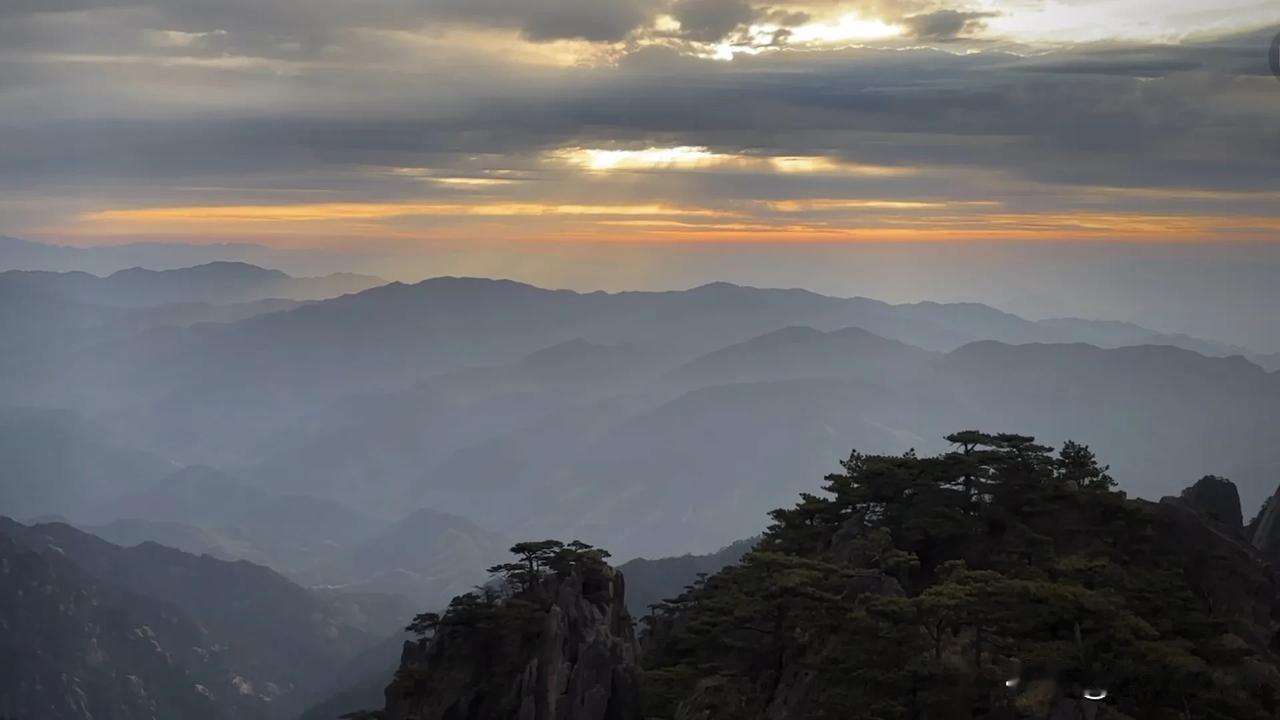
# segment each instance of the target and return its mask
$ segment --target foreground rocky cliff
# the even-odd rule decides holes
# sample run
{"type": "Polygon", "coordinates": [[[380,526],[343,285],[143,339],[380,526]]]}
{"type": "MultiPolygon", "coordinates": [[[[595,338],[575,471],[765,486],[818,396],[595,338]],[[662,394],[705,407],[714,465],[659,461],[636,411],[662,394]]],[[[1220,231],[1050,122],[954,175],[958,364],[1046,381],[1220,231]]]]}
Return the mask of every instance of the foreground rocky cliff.
{"type": "Polygon", "coordinates": [[[1086,448],[1068,443],[1057,455],[1026,437],[969,432],[951,436],[957,451],[938,457],[852,455],[826,483],[824,495],[804,495],[796,507],[773,512],[774,523],[744,559],[659,604],[646,621],[639,655],[623,603],[621,578],[588,550],[589,562],[554,543],[501,569],[505,591],[460,597],[443,617],[419,617],[423,640],[408,646],[381,716],[395,720],[631,720],[807,720],[811,718],[866,718],[911,720],[1252,719],[1280,718],[1280,586],[1264,558],[1248,541],[1259,541],[1258,528],[1244,529],[1234,485],[1208,477],[1179,497],[1156,503],[1127,499],[1086,448]]]}
{"type": "Polygon", "coordinates": [[[458,598],[441,618],[430,614],[418,617],[417,628],[431,637],[406,644],[400,670],[386,693],[385,719],[396,720],[638,720],[640,674],[632,620],[626,609],[622,576],[605,564],[599,550],[542,542],[516,547],[525,554],[524,561],[500,568],[505,574],[502,589],[458,598]]]}

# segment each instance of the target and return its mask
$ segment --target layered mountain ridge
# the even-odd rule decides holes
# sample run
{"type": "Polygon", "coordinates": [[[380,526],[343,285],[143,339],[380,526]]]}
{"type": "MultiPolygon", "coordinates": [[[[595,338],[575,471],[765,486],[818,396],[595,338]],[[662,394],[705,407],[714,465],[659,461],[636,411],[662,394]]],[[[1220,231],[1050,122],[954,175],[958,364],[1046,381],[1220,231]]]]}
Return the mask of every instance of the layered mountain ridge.
{"type": "MultiPolygon", "coordinates": [[[[411,285],[395,284],[232,322],[165,326],[120,336],[112,323],[43,327],[40,347],[0,356],[14,370],[0,375],[0,416],[58,407],[68,444],[34,442],[0,489],[58,479],[11,511],[22,516],[61,515],[91,527],[141,519],[188,524],[207,532],[221,529],[166,514],[147,515],[133,498],[180,467],[205,464],[230,477],[226,486],[244,485],[272,496],[305,496],[351,509],[351,524],[385,528],[411,510],[424,508],[463,517],[490,532],[511,537],[569,533],[614,548],[620,558],[705,553],[755,533],[765,512],[785,501],[850,445],[894,451],[943,449],[937,438],[955,426],[1018,427],[1055,442],[1078,437],[1111,458],[1130,492],[1154,499],[1171,492],[1168,477],[1217,473],[1233,477],[1250,512],[1272,491],[1280,415],[1280,377],[1238,357],[1213,357],[1167,345],[1099,347],[1120,342],[1179,342],[1117,323],[1033,322],[977,304],[892,305],[862,298],[832,298],[801,290],[766,290],[719,283],[676,292],[581,293],[471,278],[438,278],[411,285]],[[106,455],[131,462],[95,462],[106,455]]],[[[243,544],[222,555],[276,562],[243,544]]],[[[20,451],[0,443],[0,461],[20,451]]],[[[295,546],[299,567],[312,548],[295,546]]]]}

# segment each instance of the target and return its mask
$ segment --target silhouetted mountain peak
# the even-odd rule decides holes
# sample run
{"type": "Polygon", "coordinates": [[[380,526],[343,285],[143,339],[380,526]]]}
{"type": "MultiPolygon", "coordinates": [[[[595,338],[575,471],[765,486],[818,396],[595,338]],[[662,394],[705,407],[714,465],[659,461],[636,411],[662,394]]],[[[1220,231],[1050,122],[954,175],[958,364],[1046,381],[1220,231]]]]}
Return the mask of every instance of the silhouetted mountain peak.
{"type": "Polygon", "coordinates": [[[136,281],[143,278],[160,278],[171,279],[198,278],[202,280],[218,280],[226,282],[239,282],[247,280],[289,280],[290,276],[279,270],[263,268],[249,263],[234,261],[216,261],[186,268],[163,270],[153,270],[140,267],[134,267],[118,271],[107,276],[107,280],[136,281]]]}
{"type": "Polygon", "coordinates": [[[1234,483],[1227,479],[1215,476],[1206,476],[1182,492],[1180,499],[1203,516],[1209,522],[1215,524],[1234,537],[1242,536],[1244,525],[1239,493],[1234,483]]]}

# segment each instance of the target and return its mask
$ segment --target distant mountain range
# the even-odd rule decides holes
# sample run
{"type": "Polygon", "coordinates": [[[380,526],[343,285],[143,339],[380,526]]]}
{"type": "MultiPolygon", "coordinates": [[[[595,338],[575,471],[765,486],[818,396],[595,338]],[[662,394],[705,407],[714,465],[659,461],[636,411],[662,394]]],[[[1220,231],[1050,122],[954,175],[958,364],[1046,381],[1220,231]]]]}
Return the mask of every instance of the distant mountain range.
{"type": "MultiPolygon", "coordinates": [[[[1091,444],[1112,460],[1130,492],[1157,497],[1194,476],[1213,472],[1235,478],[1250,509],[1269,493],[1280,441],[1280,378],[1220,345],[1121,323],[1063,320],[1033,322],[980,304],[900,304],[718,283],[680,292],[578,293],[475,278],[436,278],[413,285],[397,283],[218,323],[130,325],[119,313],[153,313],[173,305],[123,307],[104,303],[173,300],[169,274],[123,273],[111,288],[79,276],[25,274],[8,286],[30,300],[0,321],[9,323],[0,405],[60,408],[59,433],[30,438],[80,438],[37,456],[13,446],[0,462],[46,463],[0,482],[0,496],[24,497],[24,515],[63,513],[100,528],[118,520],[176,522],[196,530],[152,529],[195,550],[214,537],[212,552],[283,564],[293,574],[310,568],[324,534],[228,535],[231,525],[134,509],[150,506],[130,497],[179,467],[204,464],[271,498],[308,498],[348,509],[352,526],[369,526],[369,538],[423,507],[475,523],[462,547],[480,556],[509,539],[569,534],[615,549],[620,559],[712,551],[758,530],[762,517],[854,448],[943,450],[942,435],[962,427],[1017,427],[1055,442],[1070,438],[1091,444]],[[142,465],[81,461],[39,494],[11,489],[51,468],[62,446],[71,458],[109,455],[142,465]],[[84,517],[84,497],[102,498],[108,513],[84,517]]],[[[352,558],[347,567],[370,571],[305,577],[310,581],[411,592],[437,565],[369,565],[352,558]]],[[[241,279],[212,286],[244,289],[291,282],[269,271],[228,264],[190,273],[229,273],[241,279]]],[[[319,525],[326,512],[316,505],[314,517],[295,508],[295,526],[319,525]]],[[[291,525],[273,514],[261,527],[291,525]]],[[[355,553],[352,538],[337,544],[355,553]]]]}
{"type": "Polygon", "coordinates": [[[271,299],[318,300],[364,290],[383,284],[380,279],[370,276],[346,273],[314,278],[295,278],[276,270],[269,270],[245,263],[219,261],[193,267],[160,271],[138,268],[122,270],[103,277],[81,272],[60,273],[12,270],[0,273],[0,292],[10,296],[24,294],[34,298],[56,299],[66,302],[113,307],[145,307],[202,303],[220,305],[251,302],[271,299]]]}
{"type": "Polygon", "coordinates": [[[705,555],[686,554],[676,557],[653,559],[636,558],[617,567],[626,579],[626,603],[629,611],[636,619],[648,615],[652,606],[677,596],[701,576],[713,575],[728,566],[737,563],[757,543],[758,537],[733,543],[716,552],[705,555]]]}
{"type": "Polygon", "coordinates": [[[350,257],[331,257],[322,251],[311,250],[301,251],[282,249],[247,243],[193,244],[174,242],[143,242],[87,247],[67,246],[0,236],[0,270],[25,270],[63,272],[77,271],[105,275],[132,268],[145,268],[151,270],[173,270],[222,261],[253,264],[266,267],[276,267],[307,274],[327,274],[338,268],[349,266],[350,257]]]}

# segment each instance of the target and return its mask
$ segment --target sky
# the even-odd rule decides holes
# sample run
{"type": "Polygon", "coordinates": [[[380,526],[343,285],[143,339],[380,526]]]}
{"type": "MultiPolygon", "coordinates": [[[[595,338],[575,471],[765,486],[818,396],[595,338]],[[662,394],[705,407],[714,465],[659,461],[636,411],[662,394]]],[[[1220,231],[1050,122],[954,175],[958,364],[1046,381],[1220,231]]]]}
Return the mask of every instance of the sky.
{"type": "MultiPolygon", "coordinates": [[[[0,234],[76,246],[136,242],[248,242],[286,248],[403,255],[431,252],[437,267],[606,287],[677,284],[687,265],[757,280],[763,284],[820,284],[850,262],[844,247],[905,248],[896,265],[989,257],[1059,257],[1035,245],[1198,247],[1244,246],[1269,263],[1280,234],[1280,84],[1268,67],[1268,49],[1280,26],[1275,0],[554,0],[2,0],[0,21],[0,234]]],[[[1005,296],[1032,296],[1060,261],[1040,260],[1031,279],[1005,296]]],[[[927,294],[929,277],[915,277],[911,295],[927,294]]]]}
{"type": "Polygon", "coordinates": [[[1270,0],[971,0],[117,0],[6,0],[0,8],[0,233],[77,244],[145,239],[192,241],[245,240],[285,246],[466,240],[819,243],[995,240],[1274,241],[1280,224],[1280,86],[1267,67],[1269,40],[1280,28],[1280,7],[1270,0]]]}

